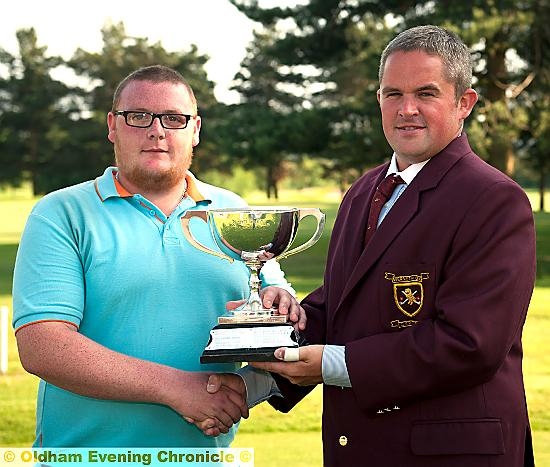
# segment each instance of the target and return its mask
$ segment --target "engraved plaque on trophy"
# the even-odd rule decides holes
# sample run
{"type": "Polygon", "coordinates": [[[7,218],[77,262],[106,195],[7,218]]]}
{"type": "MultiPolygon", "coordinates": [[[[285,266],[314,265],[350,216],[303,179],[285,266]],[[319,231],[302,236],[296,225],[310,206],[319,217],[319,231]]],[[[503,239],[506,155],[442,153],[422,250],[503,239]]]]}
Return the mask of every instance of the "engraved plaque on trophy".
{"type": "Polygon", "coordinates": [[[236,260],[244,262],[250,271],[250,294],[245,304],[220,316],[217,325],[211,330],[209,341],[201,357],[201,363],[275,360],[272,352],[279,347],[298,347],[298,336],[287,315],[280,315],[275,308],[264,308],[259,293],[261,286],[259,274],[264,263],[270,259],[282,259],[305,250],[318,241],[324,228],[325,216],[318,208],[300,208],[249,206],[250,207],[188,211],[182,218],[183,233],[189,242],[196,248],[204,252],[232,262],[236,260]],[[191,233],[189,222],[194,216],[209,224],[210,231],[219,251],[208,248],[196,240],[191,233]],[[307,216],[313,216],[316,220],[316,228],[310,239],[300,245],[291,248],[297,232],[299,223],[307,216]]]}

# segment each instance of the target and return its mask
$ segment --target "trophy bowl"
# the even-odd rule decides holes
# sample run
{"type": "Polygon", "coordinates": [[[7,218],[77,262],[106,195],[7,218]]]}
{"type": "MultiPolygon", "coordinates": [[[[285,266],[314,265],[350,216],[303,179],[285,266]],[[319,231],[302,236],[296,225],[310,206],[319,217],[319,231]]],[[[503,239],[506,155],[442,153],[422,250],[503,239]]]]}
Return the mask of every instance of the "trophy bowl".
{"type": "Polygon", "coordinates": [[[287,321],[287,315],[278,315],[276,308],[264,308],[259,293],[261,286],[259,275],[261,268],[265,262],[271,259],[279,260],[305,250],[318,241],[322,234],[326,217],[318,208],[303,208],[250,206],[248,207],[188,211],[182,218],[183,233],[192,246],[204,252],[232,262],[236,260],[244,262],[250,271],[250,294],[245,304],[219,317],[218,324],[211,332],[210,341],[200,362],[219,361],[247,361],[272,359],[268,354],[280,346],[297,346],[298,337],[293,328],[287,321]],[[212,250],[196,240],[191,231],[189,223],[194,216],[209,224],[210,232],[220,251],[212,250]],[[300,222],[307,216],[313,216],[316,220],[316,229],[308,241],[292,248],[300,222]],[[220,346],[224,346],[222,353],[218,352],[220,346]]]}

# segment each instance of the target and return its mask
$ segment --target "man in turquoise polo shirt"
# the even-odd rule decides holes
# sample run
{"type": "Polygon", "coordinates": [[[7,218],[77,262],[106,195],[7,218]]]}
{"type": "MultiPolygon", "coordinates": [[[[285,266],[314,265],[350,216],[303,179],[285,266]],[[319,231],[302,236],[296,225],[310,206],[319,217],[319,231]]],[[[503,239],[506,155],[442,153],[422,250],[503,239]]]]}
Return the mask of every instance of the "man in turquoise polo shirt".
{"type": "MultiPolygon", "coordinates": [[[[201,122],[193,92],[180,74],[161,65],[138,69],[121,82],[115,93],[112,111],[108,115],[109,140],[113,143],[117,167],[109,167],[99,178],[46,195],[35,207],[29,218],[18,250],[14,278],[14,323],[21,361],[26,370],[40,377],[35,447],[130,446],[228,447],[235,434],[237,420],[248,415],[244,382],[234,374],[234,384],[213,395],[206,392],[206,383],[211,373],[237,371],[235,363],[200,365],[199,358],[212,327],[228,301],[248,295],[248,271],[242,262],[229,263],[196,250],[184,238],[180,219],[187,210],[241,206],[245,204],[237,194],[200,182],[189,171],[194,146],[198,145],[201,122]],[[222,434],[216,438],[206,436],[192,423],[212,419],[222,434]]],[[[275,304],[303,329],[305,317],[278,265],[270,261],[263,270],[264,292],[264,306],[275,304]]],[[[207,246],[215,247],[205,223],[198,223],[191,227],[196,238],[207,246]]]]}

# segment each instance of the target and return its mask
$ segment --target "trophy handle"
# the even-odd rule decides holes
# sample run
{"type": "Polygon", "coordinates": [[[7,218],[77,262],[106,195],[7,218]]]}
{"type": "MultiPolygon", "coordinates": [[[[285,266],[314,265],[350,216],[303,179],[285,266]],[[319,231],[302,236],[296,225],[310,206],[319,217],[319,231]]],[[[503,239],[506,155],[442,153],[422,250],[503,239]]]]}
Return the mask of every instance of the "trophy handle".
{"type": "Polygon", "coordinates": [[[310,247],[317,242],[320,238],[322,234],[325,222],[325,214],[321,212],[318,208],[301,208],[297,210],[299,211],[298,223],[304,218],[308,216],[312,216],[316,218],[317,222],[317,226],[316,230],[309,240],[301,245],[294,248],[283,253],[276,258],[277,260],[282,259],[305,250],[310,247]]]}
{"type": "Polygon", "coordinates": [[[187,211],[185,215],[181,219],[183,233],[185,237],[189,242],[193,246],[197,249],[205,253],[207,253],[220,258],[225,259],[232,263],[234,259],[226,255],[221,252],[217,252],[205,246],[194,238],[190,230],[189,226],[190,218],[197,217],[208,223],[208,212],[203,210],[198,210],[196,211],[187,211]]]}

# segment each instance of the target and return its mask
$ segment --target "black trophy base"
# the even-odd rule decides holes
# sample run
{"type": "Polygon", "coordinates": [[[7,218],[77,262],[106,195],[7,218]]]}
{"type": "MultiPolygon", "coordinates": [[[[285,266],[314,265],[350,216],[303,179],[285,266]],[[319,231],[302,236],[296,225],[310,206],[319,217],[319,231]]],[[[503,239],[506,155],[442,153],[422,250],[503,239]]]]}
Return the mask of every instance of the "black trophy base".
{"type": "Polygon", "coordinates": [[[232,324],[219,324],[210,331],[210,339],[200,358],[201,363],[258,362],[278,361],[274,355],[274,351],[278,348],[283,347],[298,348],[298,335],[291,324],[273,323],[236,323],[232,324]]]}
{"type": "Polygon", "coordinates": [[[274,351],[279,347],[270,347],[268,348],[260,348],[232,349],[204,351],[200,358],[200,363],[217,363],[240,362],[260,362],[279,361],[274,355],[274,351]]]}

